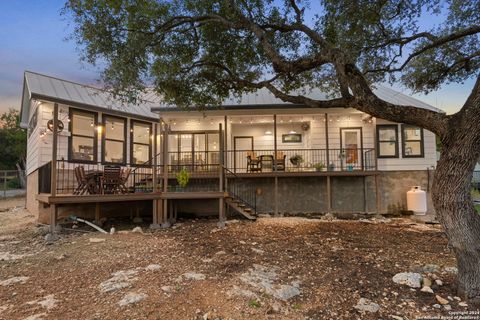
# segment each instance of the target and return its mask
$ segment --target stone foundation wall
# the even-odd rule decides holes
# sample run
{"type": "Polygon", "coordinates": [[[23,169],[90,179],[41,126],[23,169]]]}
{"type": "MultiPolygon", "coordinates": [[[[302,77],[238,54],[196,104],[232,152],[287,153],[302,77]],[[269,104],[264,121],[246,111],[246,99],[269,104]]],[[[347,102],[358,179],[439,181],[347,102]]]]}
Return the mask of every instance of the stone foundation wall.
{"type": "MultiPolygon", "coordinates": [[[[292,177],[278,178],[278,207],[279,213],[291,215],[314,214],[327,213],[327,178],[322,176],[317,177],[292,177]]],[[[435,214],[431,198],[429,184],[432,185],[433,171],[422,171],[405,171],[383,172],[378,176],[378,180],[380,213],[399,214],[407,209],[406,198],[406,192],[413,186],[419,185],[427,194],[427,209],[429,214],[435,214]]],[[[331,177],[332,207],[332,212],[349,217],[348,213],[370,212],[377,213],[376,203],[375,180],[374,176],[364,177],[349,176],[347,177],[331,177]],[[364,192],[364,182],[366,187],[364,192]]],[[[243,180],[243,188],[256,191],[257,211],[261,213],[273,213],[275,209],[275,198],[274,194],[275,178],[252,178],[243,180]]],[[[135,214],[137,209],[143,216],[152,216],[152,200],[137,203],[133,202],[117,203],[105,203],[101,205],[101,216],[131,216],[135,214]]],[[[43,204],[39,204],[35,199],[38,186],[38,176],[35,171],[27,177],[27,208],[33,214],[38,214],[40,223],[49,223],[49,207],[43,204]]],[[[178,213],[205,215],[218,215],[218,200],[208,199],[210,200],[176,200],[178,213]]],[[[94,218],[95,204],[82,204],[84,205],[65,206],[59,207],[59,219],[72,215],[92,219],[94,218]]]]}
{"type": "MultiPolygon", "coordinates": [[[[289,177],[287,178],[278,178],[278,207],[279,213],[297,214],[304,213],[325,213],[327,209],[327,177],[289,177]]],[[[433,171],[430,171],[430,181],[428,181],[428,171],[405,171],[383,172],[378,176],[378,180],[380,213],[398,214],[407,210],[406,193],[413,186],[421,186],[423,190],[427,191],[427,205],[428,213],[433,214],[434,210],[428,186],[432,184],[433,171]]],[[[346,177],[331,177],[332,212],[377,212],[376,204],[375,181],[374,176],[364,177],[350,176],[346,177]]],[[[257,210],[262,213],[273,213],[275,204],[274,187],[274,178],[253,178],[244,183],[245,188],[257,188],[257,210]]]]}

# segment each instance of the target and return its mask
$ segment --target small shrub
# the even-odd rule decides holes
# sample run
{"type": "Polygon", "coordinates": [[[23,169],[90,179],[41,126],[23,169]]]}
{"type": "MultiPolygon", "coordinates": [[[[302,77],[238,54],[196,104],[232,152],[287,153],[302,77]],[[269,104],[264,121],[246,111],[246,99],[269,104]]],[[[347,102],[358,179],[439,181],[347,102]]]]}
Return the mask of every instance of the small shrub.
{"type": "Polygon", "coordinates": [[[21,183],[19,178],[17,177],[12,179],[8,181],[7,182],[7,189],[20,189],[21,187],[21,183]]]}
{"type": "Polygon", "coordinates": [[[261,305],[259,301],[255,300],[250,300],[248,303],[249,306],[253,308],[257,308],[261,307],[261,305]]]}
{"type": "Polygon", "coordinates": [[[185,188],[187,185],[189,181],[189,174],[185,167],[183,167],[180,172],[176,175],[177,182],[178,184],[181,188],[185,188]]]}

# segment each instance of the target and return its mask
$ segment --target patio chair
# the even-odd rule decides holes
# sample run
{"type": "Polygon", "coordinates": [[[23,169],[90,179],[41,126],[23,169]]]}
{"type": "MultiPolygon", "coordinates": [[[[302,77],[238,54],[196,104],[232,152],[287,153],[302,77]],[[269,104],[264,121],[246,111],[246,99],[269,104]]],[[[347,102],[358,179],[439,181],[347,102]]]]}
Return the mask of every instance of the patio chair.
{"type": "Polygon", "coordinates": [[[104,170],[100,188],[103,194],[115,194],[120,192],[120,187],[122,183],[121,174],[121,166],[104,166],[104,170]]]}
{"type": "Polygon", "coordinates": [[[285,152],[277,151],[275,162],[275,167],[276,171],[285,171],[286,165],[285,163],[286,159],[286,155],[283,153],[285,152]]]}
{"type": "Polygon", "coordinates": [[[121,170],[121,180],[119,188],[121,193],[128,193],[128,188],[126,185],[127,183],[132,169],[130,168],[125,168],[121,170]]]}
{"type": "Polygon", "coordinates": [[[247,172],[261,172],[262,170],[262,163],[261,159],[256,156],[255,152],[251,151],[248,151],[247,154],[247,172]]]}
{"type": "Polygon", "coordinates": [[[85,171],[83,166],[79,166],[74,168],[74,172],[77,183],[78,184],[76,188],[73,193],[75,195],[82,195],[86,193],[88,189],[88,180],[86,176],[85,171]]]}

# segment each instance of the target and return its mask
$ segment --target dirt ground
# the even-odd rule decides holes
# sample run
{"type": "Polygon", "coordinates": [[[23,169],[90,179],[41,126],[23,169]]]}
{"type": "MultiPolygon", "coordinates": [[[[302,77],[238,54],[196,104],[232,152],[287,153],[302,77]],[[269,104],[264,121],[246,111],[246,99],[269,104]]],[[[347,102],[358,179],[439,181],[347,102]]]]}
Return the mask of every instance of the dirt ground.
{"type": "Polygon", "coordinates": [[[447,315],[454,311],[467,311],[467,307],[455,297],[455,274],[444,268],[456,265],[444,235],[438,226],[416,225],[403,220],[381,221],[327,221],[296,218],[263,218],[256,221],[235,221],[222,230],[218,229],[214,220],[186,220],[169,229],[152,231],[143,226],[144,233],[118,232],[112,235],[78,232],[61,233],[59,241],[49,245],[44,242],[45,229],[36,225],[34,218],[21,208],[6,211],[1,208],[23,206],[23,198],[0,202],[0,319],[365,319],[414,319],[421,316],[447,315]],[[400,272],[420,271],[425,276],[443,281],[441,285],[432,284],[433,294],[393,282],[391,277],[400,272]],[[380,310],[374,312],[364,311],[355,308],[362,297],[378,305],[380,310]],[[448,308],[437,304],[436,294],[448,300],[448,308]]]}

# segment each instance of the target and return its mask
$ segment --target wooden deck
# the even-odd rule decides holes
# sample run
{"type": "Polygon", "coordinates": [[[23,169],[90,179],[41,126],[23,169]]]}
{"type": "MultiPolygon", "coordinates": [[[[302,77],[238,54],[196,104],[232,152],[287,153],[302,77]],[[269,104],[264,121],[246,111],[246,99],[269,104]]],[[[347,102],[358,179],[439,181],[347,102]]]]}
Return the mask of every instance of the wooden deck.
{"type": "Polygon", "coordinates": [[[86,195],[60,194],[53,196],[49,194],[43,193],[36,196],[37,200],[43,203],[50,204],[71,204],[94,203],[122,202],[135,201],[157,200],[168,199],[215,199],[224,198],[227,194],[224,192],[216,191],[202,191],[200,192],[158,192],[142,193],[120,194],[112,194],[100,195],[102,194],[86,195]]]}

